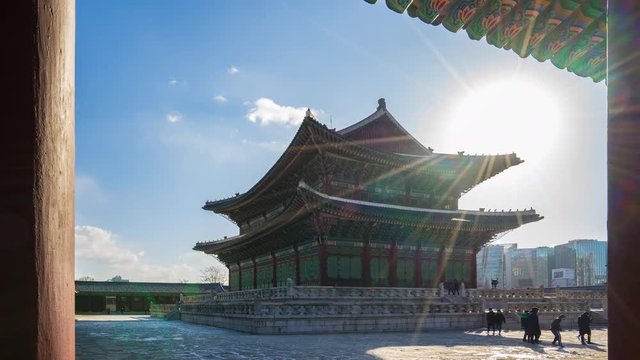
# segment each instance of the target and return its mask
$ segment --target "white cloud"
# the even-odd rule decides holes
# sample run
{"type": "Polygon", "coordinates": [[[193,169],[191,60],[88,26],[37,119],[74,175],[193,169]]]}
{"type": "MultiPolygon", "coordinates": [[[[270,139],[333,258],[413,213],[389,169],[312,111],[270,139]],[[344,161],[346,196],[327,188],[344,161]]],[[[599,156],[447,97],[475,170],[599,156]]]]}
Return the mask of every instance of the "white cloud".
{"type": "Polygon", "coordinates": [[[171,86],[175,86],[179,84],[179,81],[174,79],[170,79],[168,82],[168,85],[171,86]]]}
{"type": "MultiPolygon", "coordinates": [[[[273,100],[263,97],[250,104],[251,108],[246,115],[246,118],[250,121],[254,123],[258,122],[262,125],[267,125],[273,123],[285,125],[299,125],[302,121],[304,119],[307,108],[305,107],[295,107],[277,104],[273,100]]],[[[320,110],[311,109],[312,113],[316,116],[324,112],[320,110]]]]}
{"type": "Polygon", "coordinates": [[[182,114],[176,111],[172,111],[166,115],[166,119],[168,122],[175,123],[181,121],[183,118],[182,114]]]}
{"type": "Polygon", "coordinates": [[[98,182],[92,176],[82,175],[76,174],[75,179],[75,192],[76,198],[78,203],[83,202],[102,203],[106,201],[107,197],[98,182]]]}
{"type": "Polygon", "coordinates": [[[97,263],[113,266],[120,266],[132,263],[137,263],[140,259],[135,253],[127,249],[122,248],[116,241],[115,237],[108,231],[97,227],[89,226],[75,226],[75,234],[76,258],[88,260],[97,263]]]}
{"type": "Polygon", "coordinates": [[[225,96],[221,95],[217,95],[213,97],[213,100],[219,103],[224,103],[228,101],[228,100],[225,96]]]}
{"type": "Polygon", "coordinates": [[[238,73],[239,71],[239,70],[236,66],[232,65],[227,69],[227,71],[230,75],[234,75],[238,73]]]}
{"type": "Polygon", "coordinates": [[[176,282],[182,280],[187,280],[191,282],[199,282],[202,270],[209,266],[218,266],[222,271],[226,271],[223,265],[213,257],[194,251],[178,255],[173,263],[161,265],[152,263],[143,258],[145,251],[134,252],[121,244],[118,237],[109,231],[98,227],[84,225],[75,227],[75,236],[76,278],[89,274],[97,280],[105,280],[119,274],[124,278],[133,281],[153,281],[176,282]]]}

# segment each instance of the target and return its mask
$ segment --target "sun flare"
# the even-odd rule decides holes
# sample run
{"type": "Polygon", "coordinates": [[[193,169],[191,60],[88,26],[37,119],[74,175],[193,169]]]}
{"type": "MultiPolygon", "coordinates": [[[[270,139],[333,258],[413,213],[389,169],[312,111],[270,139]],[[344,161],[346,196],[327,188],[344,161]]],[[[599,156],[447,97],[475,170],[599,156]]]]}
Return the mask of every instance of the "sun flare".
{"type": "Polygon", "coordinates": [[[561,128],[562,113],[556,89],[543,87],[533,81],[515,80],[499,80],[471,90],[466,97],[450,105],[449,124],[446,133],[448,141],[457,143],[457,147],[464,146],[463,150],[473,153],[528,153],[532,151],[545,152],[558,145],[558,139],[561,128]]]}

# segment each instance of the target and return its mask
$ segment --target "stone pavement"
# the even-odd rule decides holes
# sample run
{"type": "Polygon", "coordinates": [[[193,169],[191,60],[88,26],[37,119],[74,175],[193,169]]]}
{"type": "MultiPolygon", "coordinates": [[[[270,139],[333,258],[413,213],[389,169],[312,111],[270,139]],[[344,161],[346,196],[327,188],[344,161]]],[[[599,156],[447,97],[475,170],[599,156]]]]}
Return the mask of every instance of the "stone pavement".
{"type": "Polygon", "coordinates": [[[76,349],[77,359],[306,359],[454,359],[458,360],[481,359],[607,359],[607,329],[594,330],[592,339],[596,344],[584,346],[579,343],[575,331],[562,332],[565,349],[551,346],[552,334],[548,331],[543,331],[543,344],[532,346],[521,341],[522,332],[518,331],[505,332],[502,336],[489,336],[479,331],[454,331],[411,333],[340,334],[310,335],[252,335],[228,330],[176,321],[157,320],[146,316],[111,315],[107,316],[78,316],[76,324],[76,349]]]}

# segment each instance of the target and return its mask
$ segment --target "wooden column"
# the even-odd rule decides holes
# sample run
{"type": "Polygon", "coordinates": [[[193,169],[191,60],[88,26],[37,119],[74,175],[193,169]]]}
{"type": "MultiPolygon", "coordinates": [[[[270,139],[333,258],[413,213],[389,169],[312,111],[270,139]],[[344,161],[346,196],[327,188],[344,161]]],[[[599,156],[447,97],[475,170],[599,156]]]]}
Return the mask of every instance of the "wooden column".
{"type": "Polygon", "coordinates": [[[464,285],[468,288],[477,288],[477,254],[478,250],[474,248],[472,256],[471,254],[470,264],[471,280],[470,284],[466,284],[464,285]]]}
{"type": "Polygon", "coordinates": [[[371,250],[369,242],[366,242],[363,248],[362,257],[362,264],[363,286],[367,287],[371,287],[371,279],[370,262],[371,256],[370,252],[371,250]]]}
{"type": "Polygon", "coordinates": [[[390,250],[389,251],[389,273],[388,271],[389,279],[389,285],[392,287],[397,287],[397,246],[395,241],[394,241],[391,246],[390,250]]]}
{"type": "Polygon", "coordinates": [[[640,333],[640,315],[637,311],[640,285],[640,262],[637,257],[640,252],[639,236],[640,232],[640,139],[640,60],[637,53],[640,48],[640,37],[637,36],[640,24],[640,3],[636,1],[610,0],[608,14],[608,153],[608,331],[608,356],[612,359],[635,358],[637,353],[636,334],[640,333]]]}
{"type": "Polygon", "coordinates": [[[440,251],[438,257],[438,268],[436,277],[437,281],[436,287],[437,286],[442,282],[444,282],[446,274],[446,263],[448,259],[446,258],[445,247],[441,245],[440,251]]]}
{"type": "Polygon", "coordinates": [[[75,4],[74,0],[3,1],[0,28],[3,50],[0,88],[3,101],[0,137],[0,228],[2,232],[0,244],[0,263],[3,269],[0,278],[4,291],[0,301],[0,359],[71,359],[75,358],[74,299],[74,54],[75,4]]]}

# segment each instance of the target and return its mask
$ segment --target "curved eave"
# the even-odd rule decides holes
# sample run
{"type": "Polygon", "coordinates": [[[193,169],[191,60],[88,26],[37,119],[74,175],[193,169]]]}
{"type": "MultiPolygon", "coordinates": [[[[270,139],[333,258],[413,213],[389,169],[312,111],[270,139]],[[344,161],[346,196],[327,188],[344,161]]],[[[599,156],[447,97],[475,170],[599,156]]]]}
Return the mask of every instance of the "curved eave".
{"type": "MultiPolygon", "coordinates": [[[[387,7],[396,12],[404,13],[406,9],[408,15],[435,26],[441,25],[452,33],[464,28],[470,39],[479,40],[484,37],[488,43],[496,47],[514,51],[521,59],[530,56],[541,62],[549,61],[559,69],[565,69],[581,77],[590,77],[595,83],[605,79],[607,58],[606,48],[607,28],[606,0],[570,0],[560,1],[542,0],[534,1],[524,0],[502,1],[434,0],[386,0],[387,7]]],[[[372,4],[378,0],[364,0],[372,4]]]]}
{"type": "Polygon", "coordinates": [[[413,226],[430,229],[444,229],[462,231],[490,231],[499,232],[514,229],[524,224],[541,220],[543,217],[537,214],[533,209],[520,211],[492,212],[465,210],[443,210],[384,204],[357,200],[346,199],[325,194],[314,189],[304,183],[299,183],[299,192],[304,198],[307,206],[339,217],[357,220],[392,224],[413,226]]]}
{"type": "Polygon", "coordinates": [[[197,243],[193,249],[210,254],[218,254],[230,251],[240,246],[248,245],[292,222],[297,220],[314,211],[352,220],[411,226],[427,229],[478,232],[491,232],[496,233],[516,228],[527,223],[538,221],[544,218],[533,210],[492,212],[465,210],[446,210],[394,205],[347,199],[329,195],[319,192],[304,182],[300,182],[297,189],[296,197],[282,213],[271,221],[242,235],[214,241],[197,243]]]}

